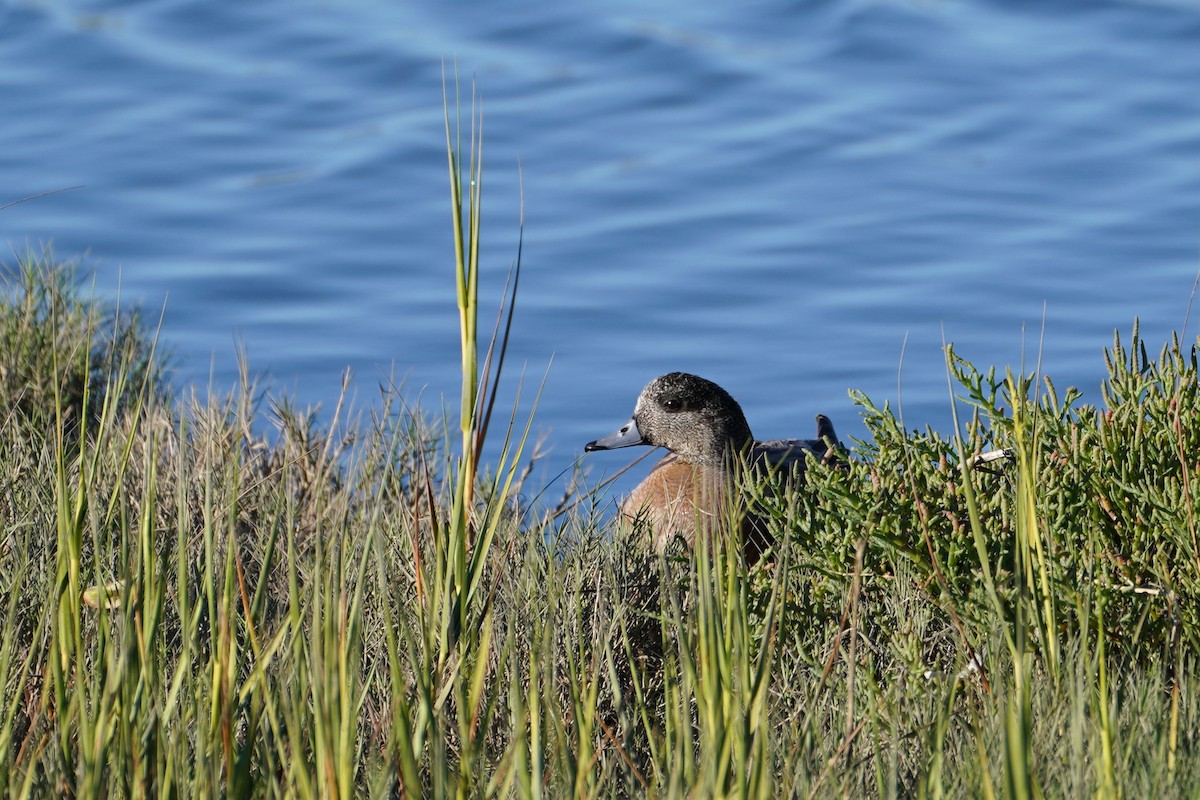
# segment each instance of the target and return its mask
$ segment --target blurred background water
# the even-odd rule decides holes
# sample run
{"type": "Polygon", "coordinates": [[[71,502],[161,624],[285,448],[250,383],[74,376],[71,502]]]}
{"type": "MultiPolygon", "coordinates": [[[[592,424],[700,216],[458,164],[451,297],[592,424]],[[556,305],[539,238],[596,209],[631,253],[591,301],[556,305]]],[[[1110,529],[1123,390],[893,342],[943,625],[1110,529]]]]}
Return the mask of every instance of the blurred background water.
{"type": "MultiPolygon", "coordinates": [[[[488,303],[495,302],[516,249],[524,183],[524,260],[506,398],[524,365],[527,397],[550,368],[536,422],[552,449],[540,477],[544,483],[580,456],[583,443],[625,422],[641,385],[658,373],[687,369],[719,382],[740,400],[759,437],[812,435],[814,413],[829,413],[844,437],[864,434],[847,389],[860,388],[880,403],[901,397],[907,426],[950,430],[942,337],[980,366],[1035,366],[1098,403],[1104,347],[1137,316],[1153,350],[1183,326],[1200,253],[1200,5],[1193,2],[838,0],[829,2],[500,4],[198,0],[11,0],[0,5],[0,203],[65,186],[84,187],[0,211],[5,261],[51,240],[59,257],[83,256],[101,293],[165,312],[163,339],[173,349],[179,386],[236,385],[238,341],[271,388],[331,409],[344,367],[354,368],[358,405],[369,407],[393,366],[409,397],[434,412],[456,407],[458,356],[442,98],[444,64],[476,88],[485,112],[484,249],[488,303]]],[[[621,454],[588,456],[596,480],[628,461],[621,454]]]]}

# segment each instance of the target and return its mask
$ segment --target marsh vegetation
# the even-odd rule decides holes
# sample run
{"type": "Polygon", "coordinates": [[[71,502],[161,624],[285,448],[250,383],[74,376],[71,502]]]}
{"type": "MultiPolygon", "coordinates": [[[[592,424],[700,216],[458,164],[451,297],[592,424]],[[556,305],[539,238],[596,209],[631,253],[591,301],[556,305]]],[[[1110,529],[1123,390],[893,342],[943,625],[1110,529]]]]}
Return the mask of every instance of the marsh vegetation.
{"type": "Polygon", "coordinates": [[[249,377],[229,395],[174,387],[165,379],[154,330],[81,288],[74,269],[40,253],[11,268],[0,313],[0,616],[0,793],[11,796],[148,797],[736,796],[741,797],[1194,797],[1200,790],[1200,686],[1194,673],[1200,633],[1200,560],[1195,503],[1200,490],[1200,395],[1195,347],[1175,339],[1151,351],[1135,330],[1107,348],[1109,371],[1099,406],[1038,376],[980,371],[948,349],[948,372],[960,417],[958,434],[905,428],[892,409],[855,394],[868,434],[841,469],[812,463],[804,487],[762,493],[777,538],[774,552],[747,570],[737,543],[718,536],[659,556],[611,525],[611,498],[578,475],[561,501],[530,507],[516,501],[531,458],[534,417],[493,406],[517,286],[514,280],[492,345],[478,332],[478,143],[449,142],[464,380],[457,418],[430,418],[388,382],[365,407],[309,411],[262,392],[249,377]],[[982,465],[974,457],[1000,449],[1007,457],[982,465]]]}

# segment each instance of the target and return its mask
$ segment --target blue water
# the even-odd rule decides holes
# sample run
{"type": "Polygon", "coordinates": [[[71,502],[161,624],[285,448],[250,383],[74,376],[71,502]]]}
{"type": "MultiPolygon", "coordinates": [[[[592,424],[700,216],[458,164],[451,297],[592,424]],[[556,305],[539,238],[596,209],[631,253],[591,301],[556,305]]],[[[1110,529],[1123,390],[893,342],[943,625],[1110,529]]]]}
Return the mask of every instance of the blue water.
{"type": "MultiPolygon", "coordinates": [[[[833,2],[537,4],[520,9],[378,1],[231,3],[38,0],[0,4],[0,203],[49,189],[83,187],[0,211],[0,239],[14,252],[52,240],[59,257],[83,255],[101,292],[165,312],[163,338],[174,350],[179,385],[234,385],[238,341],[272,388],[331,408],[345,367],[353,367],[360,407],[376,402],[374,387],[394,368],[410,398],[435,411],[457,393],[457,335],[441,92],[446,64],[482,97],[485,119],[485,268],[492,302],[516,253],[523,181],[525,233],[522,280],[510,367],[528,369],[527,395],[550,368],[536,420],[551,449],[543,481],[580,456],[582,443],[626,421],[639,387],[656,374],[682,368],[712,378],[738,397],[759,437],[810,435],[815,412],[829,413],[845,436],[864,432],[846,389],[860,388],[880,402],[901,396],[907,426],[950,427],[941,337],[980,365],[1034,365],[1098,403],[1105,345],[1137,317],[1154,347],[1183,325],[1200,252],[1200,5],[1189,2],[833,2]]],[[[619,453],[588,456],[596,479],[628,460],[619,453]]]]}

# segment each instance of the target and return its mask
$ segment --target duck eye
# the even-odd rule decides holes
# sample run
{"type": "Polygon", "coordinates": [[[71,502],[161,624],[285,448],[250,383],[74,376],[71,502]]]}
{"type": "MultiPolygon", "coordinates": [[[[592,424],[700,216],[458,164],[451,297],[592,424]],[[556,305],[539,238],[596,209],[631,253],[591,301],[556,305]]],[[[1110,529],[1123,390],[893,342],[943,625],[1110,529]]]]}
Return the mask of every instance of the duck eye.
{"type": "Polygon", "coordinates": [[[663,400],[662,404],[665,410],[672,413],[684,410],[685,405],[682,400],[675,398],[670,398],[663,400]]]}

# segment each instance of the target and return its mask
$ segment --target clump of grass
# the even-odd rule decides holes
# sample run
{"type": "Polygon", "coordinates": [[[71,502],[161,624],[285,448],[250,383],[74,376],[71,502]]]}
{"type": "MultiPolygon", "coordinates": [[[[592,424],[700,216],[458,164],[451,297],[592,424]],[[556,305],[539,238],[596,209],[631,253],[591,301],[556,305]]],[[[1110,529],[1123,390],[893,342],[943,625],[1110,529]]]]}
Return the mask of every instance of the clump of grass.
{"type": "Polygon", "coordinates": [[[464,151],[449,113],[447,125],[463,379],[459,419],[430,421],[390,382],[364,411],[342,401],[325,416],[264,393],[248,376],[228,395],[166,392],[152,335],[123,312],[116,321],[48,256],[23,262],[0,307],[7,416],[0,430],[0,615],[0,793],[15,796],[598,796],[879,797],[1194,796],[1200,787],[1200,688],[1195,677],[1200,571],[1194,508],[1199,430],[1196,356],[1173,339],[1151,359],[1137,331],[1110,347],[1101,407],[1030,376],[981,372],[948,350],[949,370],[964,418],[954,435],[905,430],[890,409],[854,395],[870,433],[843,469],[811,464],[804,488],[756,487],[779,544],[763,563],[747,570],[735,538],[701,538],[695,551],[659,556],[608,524],[597,497],[534,514],[511,501],[525,470],[530,414],[491,424],[517,285],[515,274],[489,345],[478,334],[480,166],[477,115],[464,151]],[[499,461],[483,464],[484,443],[499,430],[499,461]],[[1011,456],[976,469],[977,454],[1002,449],[1011,456]]]}
{"type": "Polygon", "coordinates": [[[76,262],[57,263],[49,249],[41,253],[27,252],[3,277],[3,294],[6,310],[0,321],[0,404],[9,416],[19,416],[51,431],[56,413],[62,412],[71,427],[93,427],[99,422],[100,405],[93,402],[85,415],[85,395],[101,396],[121,411],[134,401],[132,393],[143,384],[158,392],[164,388],[161,361],[154,358],[153,332],[147,330],[137,309],[106,307],[88,298],[78,287],[79,268],[76,262]]]}

